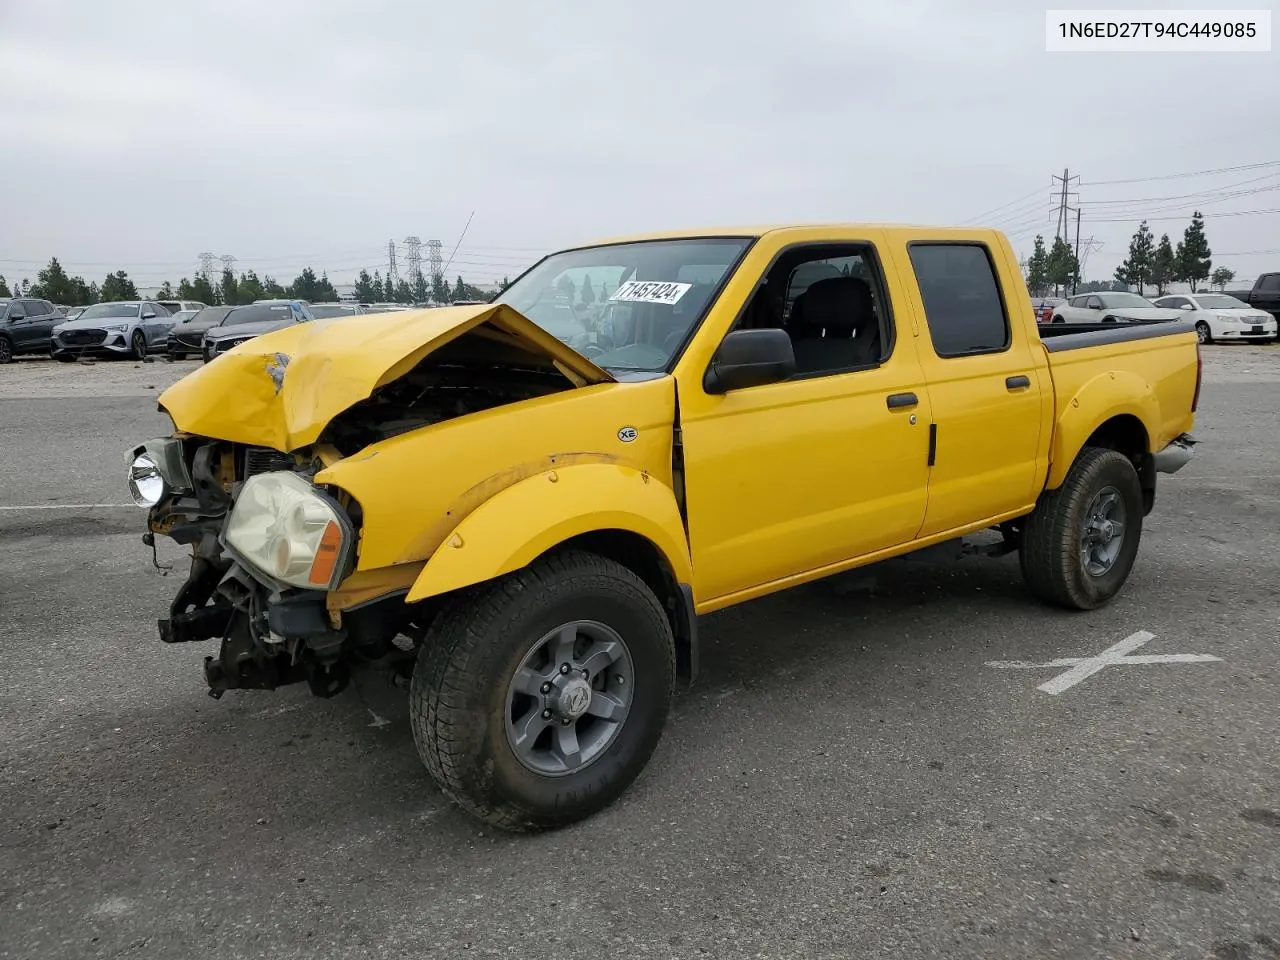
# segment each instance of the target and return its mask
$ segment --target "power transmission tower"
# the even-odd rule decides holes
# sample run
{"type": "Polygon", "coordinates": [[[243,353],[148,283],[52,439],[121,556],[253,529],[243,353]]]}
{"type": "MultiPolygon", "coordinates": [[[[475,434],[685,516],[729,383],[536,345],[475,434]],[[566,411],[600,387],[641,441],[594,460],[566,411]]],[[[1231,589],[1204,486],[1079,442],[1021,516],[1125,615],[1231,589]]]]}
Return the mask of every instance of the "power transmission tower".
{"type": "Polygon", "coordinates": [[[1070,242],[1068,231],[1069,227],[1068,215],[1069,211],[1069,200],[1074,198],[1078,203],[1078,194],[1071,193],[1070,188],[1073,183],[1078,184],[1080,180],[1079,175],[1073,177],[1069,175],[1069,170],[1065,168],[1062,177],[1053,175],[1051,179],[1054,183],[1061,182],[1061,190],[1056,192],[1050,199],[1058,201],[1058,221],[1055,233],[1055,240],[1060,237],[1066,242],[1070,242]]]}
{"type": "Polygon", "coordinates": [[[237,258],[231,255],[223,255],[219,258],[225,271],[231,271],[234,276],[234,267],[237,258]]]}
{"type": "Polygon", "coordinates": [[[421,267],[421,239],[414,234],[405,238],[403,242],[407,249],[406,260],[408,264],[408,280],[411,285],[416,286],[422,276],[421,267]]]}
{"type": "Polygon", "coordinates": [[[429,267],[433,283],[442,283],[443,269],[442,244],[440,240],[431,240],[427,243],[429,254],[429,267]]]}
{"type": "Polygon", "coordinates": [[[399,278],[397,270],[395,240],[388,240],[388,260],[387,283],[394,287],[397,283],[399,278]]]}
{"type": "Polygon", "coordinates": [[[200,272],[206,279],[210,277],[213,270],[213,264],[216,256],[211,252],[206,251],[199,254],[200,268],[200,272]]]}

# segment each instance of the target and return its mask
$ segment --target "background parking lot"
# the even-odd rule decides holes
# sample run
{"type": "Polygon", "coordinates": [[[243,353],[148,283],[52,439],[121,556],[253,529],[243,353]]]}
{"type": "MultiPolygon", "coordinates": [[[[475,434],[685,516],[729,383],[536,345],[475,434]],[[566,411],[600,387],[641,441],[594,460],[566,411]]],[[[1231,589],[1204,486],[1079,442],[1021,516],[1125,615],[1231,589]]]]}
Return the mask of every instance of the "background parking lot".
{"type": "Polygon", "coordinates": [[[404,695],[373,675],[331,702],[315,699],[302,687],[208,699],[200,670],[206,644],[162,646],[154,630],[184,569],[180,550],[165,540],[156,570],[140,540],[144,512],[125,504],[123,448],[170,429],[154,398],[196,363],[20,363],[0,370],[0,443],[7,467],[0,495],[0,677],[0,957],[438,957],[764,956],[1280,958],[1280,708],[1275,697],[1280,591],[1280,347],[1207,347],[1196,460],[1161,485],[1133,576],[1117,603],[1095,614],[1065,614],[1036,604],[1022,585],[1015,559],[899,560],[733,609],[703,622],[703,678],[678,698],[671,726],[646,774],[619,802],[585,823],[541,836],[512,838],[477,826],[438,794],[414,753],[404,695]],[[1055,697],[1036,688],[1063,668],[994,669],[988,663],[1091,657],[1140,630],[1154,635],[1139,654],[1212,654],[1217,662],[1110,666],[1055,697]]]}

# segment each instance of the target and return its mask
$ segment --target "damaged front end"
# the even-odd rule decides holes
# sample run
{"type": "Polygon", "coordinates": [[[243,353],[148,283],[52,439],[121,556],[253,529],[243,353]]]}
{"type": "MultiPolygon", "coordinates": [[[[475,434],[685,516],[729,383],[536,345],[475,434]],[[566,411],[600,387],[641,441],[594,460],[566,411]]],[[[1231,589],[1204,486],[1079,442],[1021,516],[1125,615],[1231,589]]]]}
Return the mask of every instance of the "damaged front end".
{"type": "Polygon", "coordinates": [[[405,677],[426,629],[433,602],[405,603],[415,566],[404,563],[369,586],[356,571],[362,507],[347,491],[315,480],[323,470],[381,441],[450,419],[612,378],[507,307],[475,306],[390,315],[382,322],[317,321],[265,335],[220,356],[171,387],[159,400],[178,428],[174,436],[148,441],[130,450],[129,489],[135,502],[149,510],[146,543],[154,549],[157,534],[191,548],[190,573],[157,628],[166,644],[219,640],[219,655],[205,657],[205,677],[214,698],[231,689],[270,689],[304,680],[318,696],[333,696],[347,687],[353,665],[378,663],[405,677]]]}
{"type": "Polygon", "coordinates": [[[147,442],[134,449],[129,482],[135,501],[149,508],[147,543],[153,547],[157,533],[191,548],[190,573],[171,604],[168,616],[157,621],[160,640],[170,644],[220,639],[219,655],[206,657],[204,670],[210,694],[219,698],[227,689],[269,689],[304,680],[318,696],[333,696],[348,686],[351,663],[404,659],[392,639],[402,632],[413,634],[412,611],[401,603],[374,603],[340,617],[330,614],[325,597],[353,567],[360,506],[340,492],[315,485],[311,480],[333,455],[309,450],[292,454],[209,439],[181,435],[147,442]]]}

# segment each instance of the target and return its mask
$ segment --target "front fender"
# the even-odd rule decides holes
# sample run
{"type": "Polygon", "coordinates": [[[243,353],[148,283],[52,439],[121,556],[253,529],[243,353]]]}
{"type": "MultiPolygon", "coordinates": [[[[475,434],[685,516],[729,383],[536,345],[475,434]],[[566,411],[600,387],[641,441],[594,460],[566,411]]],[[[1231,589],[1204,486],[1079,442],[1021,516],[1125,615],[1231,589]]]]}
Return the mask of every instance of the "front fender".
{"type": "Polygon", "coordinates": [[[1103,373],[1085,382],[1064,405],[1056,423],[1050,451],[1050,469],[1046,485],[1048,489],[1055,489],[1063,483],[1074,461],[1090,436],[1104,423],[1116,416],[1131,415],[1142,423],[1148,438],[1156,436],[1161,419],[1159,403],[1152,385],[1140,375],[1128,371],[1118,370],[1103,373]]]}
{"type": "Polygon", "coordinates": [[[678,582],[692,583],[691,561],[684,527],[673,489],[647,473],[624,464],[588,463],[547,469],[500,491],[460,521],[432,554],[405,599],[413,602],[507,574],[528,565],[541,554],[575,536],[602,530],[625,530],[647,538],[665,557],[678,582]]]}

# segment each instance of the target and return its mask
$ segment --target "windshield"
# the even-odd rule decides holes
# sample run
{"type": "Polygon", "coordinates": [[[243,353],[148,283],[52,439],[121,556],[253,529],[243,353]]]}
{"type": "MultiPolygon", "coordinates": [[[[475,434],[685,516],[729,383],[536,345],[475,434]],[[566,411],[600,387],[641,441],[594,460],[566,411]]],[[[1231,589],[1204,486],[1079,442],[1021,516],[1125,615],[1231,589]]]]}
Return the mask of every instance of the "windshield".
{"type": "Polygon", "coordinates": [[[105,304],[99,304],[87,307],[77,319],[86,320],[112,318],[129,318],[138,316],[139,304],[135,303],[109,303],[105,304]]]}
{"type": "Polygon", "coordinates": [[[1153,307],[1152,303],[1143,297],[1131,293],[1117,292],[1104,294],[1100,298],[1106,307],[1123,307],[1146,308],[1153,307]]]}
{"type": "Polygon", "coordinates": [[[210,325],[217,325],[230,313],[232,308],[228,307],[206,307],[193,314],[191,317],[183,322],[196,323],[206,323],[210,325]]]}
{"type": "Polygon", "coordinates": [[[241,307],[231,311],[220,325],[227,326],[268,321],[276,321],[280,322],[292,320],[293,314],[288,304],[261,304],[241,307]]]}
{"type": "Polygon", "coordinates": [[[752,242],[745,238],[637,242],[573,250],[548,257],[493,301],[511,306],[556,337],[607,370],[664,371],[710,304],[710,299],[752,242]]]}
{"type": "Polygon", "coordinates": [[[1248,309],[1249,305],[1233,297],[1225,295],[1202,295],[1197,297],[1200,307],[1204,309],[1248,309]]]}
{"type": "Polygon", "coordinates": [[[319,319],[350,315],[354,315],[356,311],[356,307],[335,305],[332,306],[322,305],[311,306],[311,311],[315,318],[319,319]]]}

